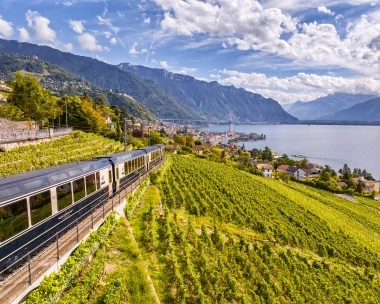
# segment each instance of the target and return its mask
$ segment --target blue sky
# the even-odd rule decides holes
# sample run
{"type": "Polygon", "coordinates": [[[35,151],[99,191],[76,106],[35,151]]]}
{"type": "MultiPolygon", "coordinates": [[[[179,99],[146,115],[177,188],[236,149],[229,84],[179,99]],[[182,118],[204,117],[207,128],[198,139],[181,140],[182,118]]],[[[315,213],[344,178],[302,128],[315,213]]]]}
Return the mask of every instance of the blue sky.
{"type": "Polygon", "coordinates": [[[206,81],[217,81],[224,85],[234,85],[275,99],[282,103],[290,103],[298,100],[307,101],[336,92],[380,95],[380,0],[323,1],[317,0],[185,0],[115,0],[109,1],[81,0],[2,0],[0,4],[0,37],[50,46],[65,51],[99,59],[111,64],[127,63],[165,69],[177,73],[187,74],[206,81]]]}

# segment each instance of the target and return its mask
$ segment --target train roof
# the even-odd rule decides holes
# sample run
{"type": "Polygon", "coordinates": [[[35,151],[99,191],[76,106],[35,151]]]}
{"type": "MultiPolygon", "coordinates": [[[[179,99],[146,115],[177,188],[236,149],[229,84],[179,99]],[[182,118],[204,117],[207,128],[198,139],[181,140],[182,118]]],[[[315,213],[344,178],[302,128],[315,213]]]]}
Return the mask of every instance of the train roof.
{"type": "Polygon", "coordinates": [[[147,153],[144,150],[140,149],[136,150],[134,150],[123,152],[118,153],[100,157],[100,159],[111,159],[114,164],[118,164],[123,163],[132,159],[134,159],[141,156],[143,156],[147,153]]]}
{"type": "Polygon", "coordinates": [[[148,146],[141,149],[145,150],[148,153],[154,151],[160,150],[164,145],[160,144],[156,144],[158,145],[150,146],[148,146]]]}
{"type": "Polygon", "coordinates": [[[23,195],[27,195],[34,192],[51,187],[51,186],[65,182],[67,180],[71,180],[83,175],[109,167],[111,163],[106,159],[93,159],[95,160],[82,161],[71,163],[23,173],[0,178],[0,203],[16,198],[23,195]]]}

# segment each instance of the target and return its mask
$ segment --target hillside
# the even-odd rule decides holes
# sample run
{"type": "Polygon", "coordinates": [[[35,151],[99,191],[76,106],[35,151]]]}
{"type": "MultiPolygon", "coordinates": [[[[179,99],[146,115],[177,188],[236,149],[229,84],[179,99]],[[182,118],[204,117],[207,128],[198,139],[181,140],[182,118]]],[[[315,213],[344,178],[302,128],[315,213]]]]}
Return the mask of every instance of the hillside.
{"type": "Polygon", "coordinates": [[[0,52],[10,53],[29,56],[36,56],[41,60],[47,61],[60,67],[79,78],[85,80],[102,89],[128,94],[148,108],[151,113],[159,118],[163,118],[202,119],[203,117],[194,111],[186,107],[180,103],[171,95],[152,82],[141,79],[134,75],[122,71],[115,66],[88,57],[80,56],[69,53],[62,52],[47,46],[40,46],[28,43],[21,43],[17,41],[0,39],[0,52]]]}
{"type": "Polygon", "coordinates": [[[174,74],[163,69],[154,69],[141,66],[136,66],[126,63],[122,63],[117,66],[122,70],[136,75],[139,77],[152,81],[168,92],[185,105],[190,108],[204,113],[209,117],[228,121],[231,117],[234,121],[246,123],[253,122],[294,122],[298,120],[291,116],[282,109],[278,102],[272,99],[267,99],[260,95],[230,86],[221,86],[217,81],[209,82],[201,81],[190,76],[179,74],[174,74]]]}
{"type": "Polygon", "coordinates": [[[86,160],[105,155],[120,152],[125,148],[122,143],[90,133],[75,131],[69,135],[52,141],[34,145],[24,146],[0,153],[0,178],[6,176],[63,164],[82,160],[86,160]]]}
{"type": "MultiPolygon", "coordinates": [[[[377,303],[380,292],[379,282],[380,224],[380,203],[361,199],[356,203],[339,198],[329,193],[292,182],[288,184],[266,178],[254,176],[224,165],[185,156],[172,156],[166,163],[159,179],[158,187],[154,185],[148,188],[134,213],[127,223],[123,222],[110,240],[106,257],[101,249],[94,259],[104,259],[101,263],[107,266],[107,272],[100,281],[94,280],[92,266],[86,268],[68,291],[69,299],[76,294],[80,285],[87,293],[88,303],[96,303],[105,298],[126,298],[135,303],[148,303],[136,289],[145,290],[145,297],[154,297],[150,290],[157,294],[162,303],[377,303]],[[142,274],[147,268],[154,285],[153,290],[142,274]],[[86,283],[92,278],[92,286],[87,287],[86,283]]],[[[138,198],[134,198],[126,204],[133,203],[138,203],[138,198]]],[[[68,303],[67,296],[58,303],[68,303]]]]}
{"type": "Polygon", "coordinates": [[[373,95],[357,95],[349,94],[337,93],[335,94],[330,94],[328,95],[309,102],[303,102],[299,101],[295,103],[289,108],[288,107],[287,112],[296,117],[300,120],[315,120],[328,115],[331,115],[337,112],[348,108],[356,104],[364,102],[371,99],[377,97],[373,95]]]}
{"type": "Polygon", "coordinates": [[[375,98],[359,104],[357,104],[349,108],[324,117],[320,118],[320,120],[347,121],[361,122],[366,121],[371,122],[380,121],[380,98],[375,98]]]}
{"type": "Polygon", "coordinates": [[[30,73],[39,80],[42,87],[50,91],[57,96],[70,95],[81,95],[85,92],[94,99],[101,97],[108,103],[111,105],[117,105],[120,109],[123,107],[127,108],[128,113],[135,117],[151,120],[154,119],[147,108],[138,102],[119,93],[116,93],[109,90],[103,90],[88,82],[81,79],[80,78],[69,73],[60,67],[52,64],[48,62],[33,58],[29,56],[24,56],[7,53],[0,53],[0,77],[6,81],[12,79],[14,73],[18,71],[22,71],[30,73]]]}

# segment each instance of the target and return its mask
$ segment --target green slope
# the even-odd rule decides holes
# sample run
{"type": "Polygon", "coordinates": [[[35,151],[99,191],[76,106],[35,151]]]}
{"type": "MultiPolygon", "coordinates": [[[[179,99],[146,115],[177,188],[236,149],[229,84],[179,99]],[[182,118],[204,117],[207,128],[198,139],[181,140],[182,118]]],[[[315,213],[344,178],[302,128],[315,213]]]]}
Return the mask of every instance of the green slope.
{"type": "Polygon", "coordinates": [[[6,176],[68,163],[82,160],[86,160],[105,155],[123,151],[124,147],[122,143],[90,133],[85,133],[76,131],[66,136],[49,142],[39,144],[20,147],[1,153],[0,154],[0,176],[6,176]]]}
{"type": "Polygon", "coordinates": [[[57,96],[70,95],[81,95],[85,92],[94,99],[101,97],[111,105],[116,105],[120,108],[125,107],[132,116],[149,120],[153,120],[153,117],[147,108],[135,100],[121,94],[107,90],[103,90],[96,86],[68,72],[62,68],[48,62],[32,58],[28,56],[24,56],[6,53],[0,53],[0,78],[7,80],[12,79],[15,72],[22,71],[33,74],[39,81],[42,87],[50,91],[57,96]]]}
{"type": "Polygon", "coordinates": [[[156,201],[149,202],[132,221],[138,239],[153,272],[160,299],[165,303],[359,303],[378,303],[379,288],[380,217],[377,211],[364,204],[358,204],[338,198],[328,193],[292,183],[287,184],[251,175],[223,165],[182,156],[170,158],[167,170],[161,178],[160,187],[161,199],[165,207],[164,218],[160,219],[156,201]]]}

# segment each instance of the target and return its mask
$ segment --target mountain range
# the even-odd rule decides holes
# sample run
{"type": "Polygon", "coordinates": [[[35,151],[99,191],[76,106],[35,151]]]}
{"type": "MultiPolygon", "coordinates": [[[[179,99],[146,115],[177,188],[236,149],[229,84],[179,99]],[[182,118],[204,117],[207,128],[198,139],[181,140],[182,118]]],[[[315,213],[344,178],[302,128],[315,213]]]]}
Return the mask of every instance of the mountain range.
{"type": "Polygon", "coordinates": [[[355,105],[349,108],[321,118],[320,120],[337,121],[358,122],[362,122],[366,121],[371,122],[380,121],[380,97],[378,97],[355,105]]]}
{"type": "Polygon", "coordinates": [[[162,69],[154,69],[142,66],[137,66],[126,63],[122,63],[117,66],[122,70],[151,81],[158,85],[188,107],[196,111],[201,111],[209,117],[214,117],[221,120],[232,120],[240,122],[248,122],[262,121],[273,122],[277,121],[286,122],[296,122],[295,118],[287,114],[275,100],[271,99],[267,99],[260,95],[232,86],[221,86],[217,81],[209,82],[198,80],[193,77],[185,75],[172,73],[162,69]]]}
{"type": "Polygon", "coordinates": [[[378,96],[373,95],[353,94],[335,93],[317,99],[309,102],[303,102],[299,101],[295,103],[289,107],[288,104],[285,108],[287,112],[301,120],[321,120],[325,117],[346,109],[374,98],[378,96]]]}
{"type": "Polygon", "coordinates": [[[147,108],[137,101],[122,94],[110,91],[101,89],[89,82],[85,81],[78,77],[69,73],[65,70],[48,62],[27,56],[5,53],[0,53],[0,78],[6,81],[11,79],[16,71],[23,71],[31,74],[38,79],[42,87],[49,90],[55,95],[59,96],[68,95],[82,95],[85,91],[92,99],[102,98],[109,104],[116,105],[120,108],[125,107],[130,114],[136,117],[144,119],[153,120],[153,117],[147,108]]]}
{"type": "Polygon", "coordinates": [[[222,86],[215,82],[208,83],[189,76],[170,73],[164,70],[151,69],[151,73],[158,72],[157,76],[150,79],[138,77],[137,73],[133,73],[123,70],[116,66],[105,63],[92,58],[62,52],[47,46],[40,46],[28,43],[21,43],[17,41],[0,39],[0,52],[25,55],[49,62],[60,67],[75,76],[90,83],[103,90],[111,90],[117,93],[126,94],[147,107],[152,114],[161,119],[194,119],[208,121],[212,119],[217,120],[226,120],[231,118],[238,122],[294,122],[298,120],[285,112],[275,100],[265,98],[258,94],[251,93],[242,89],[238,89],[232,86],[222,86]],[[153,78],[157,80],[156,84],[153,78]]]}

